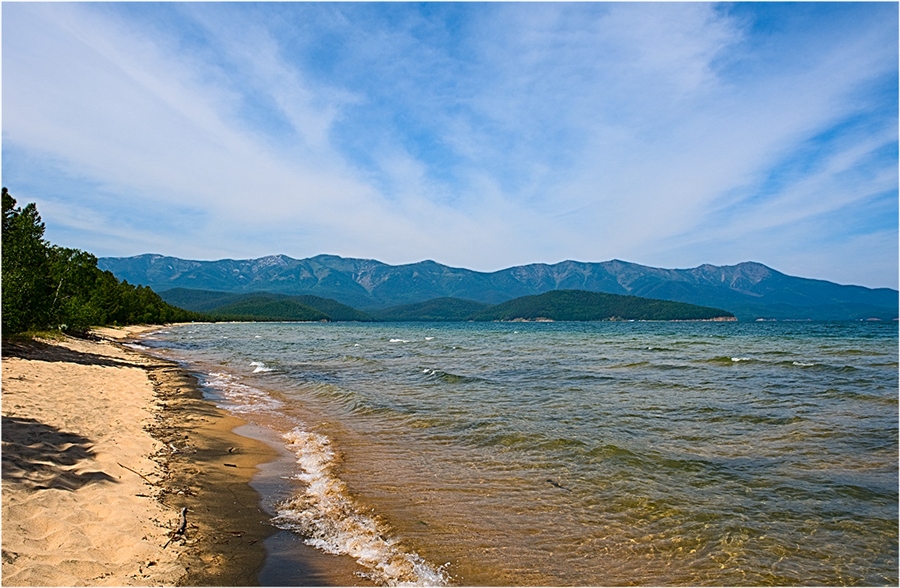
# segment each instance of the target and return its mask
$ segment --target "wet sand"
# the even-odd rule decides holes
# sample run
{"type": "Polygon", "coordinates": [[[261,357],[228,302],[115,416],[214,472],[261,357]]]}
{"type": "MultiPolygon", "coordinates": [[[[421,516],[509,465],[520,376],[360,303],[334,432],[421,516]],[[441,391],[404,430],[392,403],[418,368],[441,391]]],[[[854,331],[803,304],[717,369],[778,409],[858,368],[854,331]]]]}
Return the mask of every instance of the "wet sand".
{"type": "Polygon", "coordinates": [[[263,580],[267,585],[280,583],[330,585],[366,584],[353,567],[317,552],[275,529],[260,504],[260,494],[249,484],[261,465],[278,458],[278,452],[263,440],[233,432],[239,427],[251,434],[245,423],[204,400],[195,379],[176,364],[128,349],[120,343],[143,329],[97,329],[94,340],[66,338],[58,341],[41,340],[3,346],[2,417],[2,585],[17,585],[258,585],[266,557],[267,540],[272,555],[263,580]],[[182,509],[186,509],[184,530],[180,533],[182,509]],[[289,555],[277,555],[285,546],[289,555]]]}

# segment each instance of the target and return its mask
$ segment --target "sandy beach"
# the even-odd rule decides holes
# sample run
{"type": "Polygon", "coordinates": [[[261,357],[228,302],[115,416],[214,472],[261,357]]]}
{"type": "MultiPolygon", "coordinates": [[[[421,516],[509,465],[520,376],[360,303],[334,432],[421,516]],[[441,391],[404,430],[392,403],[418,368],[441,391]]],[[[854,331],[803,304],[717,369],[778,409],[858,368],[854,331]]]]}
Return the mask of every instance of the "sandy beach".
{"type": "Polygon", "coordinates": [[[259,506],[259,496],[248,483],[259,465],[275,455],[269,445],[231,432],[243,423],[204,400],[193,378],[176,365],[132,351],[119,343],[140,329],[98,329],[96,340],[72,339],[4,345],[2,368],[2,582],[4,586],[41,585],[253,585],[265,557],[263,540],[274,531],[259,506]],[[187,509],[182,533],[182,509],[187,509]]]}

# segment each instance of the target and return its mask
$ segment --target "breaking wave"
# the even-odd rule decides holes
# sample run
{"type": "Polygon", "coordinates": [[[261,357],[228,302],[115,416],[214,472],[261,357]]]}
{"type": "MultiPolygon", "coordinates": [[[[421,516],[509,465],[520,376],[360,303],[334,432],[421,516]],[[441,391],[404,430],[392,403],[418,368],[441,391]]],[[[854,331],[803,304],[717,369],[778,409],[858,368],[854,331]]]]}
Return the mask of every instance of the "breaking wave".
{"type": "Polygon", "coordinates": [[[273,371],[273,368],[268,367],[262,362],[254,361],[249,364],[255,367],[252,373],[260,373],[269,372],[273,371]]]}
{"type": "Polygon", "coordinates": [[[391,586],[445,586],[450,581],[443,568],[432,566],[417,554],[406,549],[395,539],[389,537],[389,530],[382,522],[363,512],[350,496],[345,484],[333,473],[336,457],[328,437],[298,428],[284,435],[290,449],[295,452],[301,472],[294,477],[306,485],[305,490],[280,504],[274,522],[279,528],[294,531],[303,536],[307,544],[331,554],[351,556],[368,571],[367,576],[378,583],[391,586]]]}
{"type": "Polygon", "coordinates": [[[229,409],[238,412],[248,412],[271,411],[276,410],[284,404],[265,392],[242,383],[237,380],[233,375],[227,373],[211,372],[204,379],[204,384],[220,393],[223,399],[230,404],[229,409]]]}

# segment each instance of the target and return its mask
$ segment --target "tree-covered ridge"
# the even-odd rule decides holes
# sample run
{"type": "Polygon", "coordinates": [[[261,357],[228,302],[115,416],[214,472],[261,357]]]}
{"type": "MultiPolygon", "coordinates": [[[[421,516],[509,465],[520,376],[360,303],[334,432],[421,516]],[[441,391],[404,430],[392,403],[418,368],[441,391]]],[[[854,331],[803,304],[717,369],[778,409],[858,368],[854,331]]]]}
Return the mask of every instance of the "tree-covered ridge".
{"type": "Polygon", "coordinates": [[[469,300],[449,297],[443,297],[419,303],[391,307],[383,310],[370,312],[376,320],[385,321],[461,321],[468,320],[477,313],[486,309],[489,305],[469,300]]]}
{"type": "Polygon", "coordinates": [[[111,272],[99,270],[96,256],[83,251],[52,245],[44,239],[45,226],[33,202],[20,208],[6,188],[2,188],[3,223],[2,228],[2,333],[6,336],[34,329],[59,329],[72,332],[83,331],[93,326],[175,322],[203,319],[201,315],[174,307],[166,303],[148,287],[131,285],[124,281],[120,282],[111,272]]]}
{"type": "Polygon", "coordinates": [[[472,316],[472,320],[528,320],[547,319],[561,321],[640,320],[734,320],[734,314],[723,310],[684,303],[622,295],[598,293],[579,290],[557,290],[538,295],[521,297],[489,308],[472,316]]]}
{"type": "Polygon", "coordinates": [[[216,309],[210,315],[213,320],[250,321],[329,321],[330,317],[323,312],[289,299],[273,299],[257,298],[226,305],[216,309]]]}
{"type": "Polygon", "coordinates": [[[613,295],[574,290],[549,292],[542,295],[522,297],[494,306],[467,300],[448,297],[439,298],[416,304],[402,305],[366,313],[328,299],[312,296],[287,296],[269,293],[235,294],[213,291],[174,289],[160,293],[167,302],[192,310],[206,313],[213,320],[256,321],[377,321],[389,322],[410,321],[475,321],[547,319],[565,321],[590,321],[615,319],[632,320],[692,320],[733,319],[733,314],[723,310],[682,303],[628,296],[613,295]]]}
{"type": "Polygon", "coordinates": [[[372,317],[364,312],[330,299],[311,295],[291,296],[266,292],[239,294],[215,291],[177,288],[160,292],[161,298],[170,304],[191,310],[206,313],[212,318],[224,320],[311,321],[325,320],[334,321],[371,321],[372,317]]]}

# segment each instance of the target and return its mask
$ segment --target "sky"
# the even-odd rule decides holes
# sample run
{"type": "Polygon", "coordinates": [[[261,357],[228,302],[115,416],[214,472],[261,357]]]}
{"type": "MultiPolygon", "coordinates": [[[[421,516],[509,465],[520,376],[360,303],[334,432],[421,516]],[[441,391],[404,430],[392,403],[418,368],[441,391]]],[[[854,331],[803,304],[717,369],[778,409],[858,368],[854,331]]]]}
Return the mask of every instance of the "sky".
{"type": "Polygon", "coordinates": [[[37,202],[49,241],[106,257],[154,253],[190,259],[245,259],[277,254],[300,258],[329,254],[400,264],[427,260],[490,272],[521,264],[618,259],[656,267],[679,268],[755,261],[792,275],[874,287],[898,287],[898,3],[214,3],[55,3],[6,1],[2,11],[2,181],[19,203],[37,202]]]}

